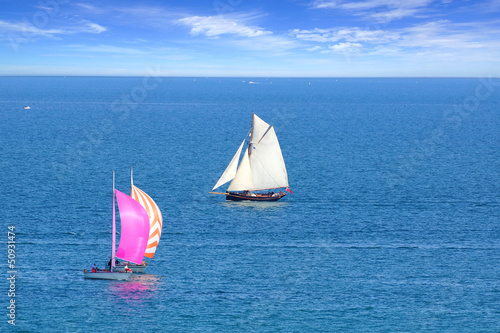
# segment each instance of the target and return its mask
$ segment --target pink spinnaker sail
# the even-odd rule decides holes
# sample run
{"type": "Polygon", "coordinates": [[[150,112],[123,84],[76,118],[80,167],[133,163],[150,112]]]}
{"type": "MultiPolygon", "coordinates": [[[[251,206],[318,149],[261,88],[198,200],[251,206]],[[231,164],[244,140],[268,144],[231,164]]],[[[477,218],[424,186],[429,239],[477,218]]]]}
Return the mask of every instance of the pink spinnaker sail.
{"type": "Polygon", "coordinates": [[[121,224],[121,232],[119,245],[116,256],[120,258],[137,264],[141,264],[148,242],[150,226],[148,214],[142,205],[127,195],[115,189],[120,214],[121,224]]]}

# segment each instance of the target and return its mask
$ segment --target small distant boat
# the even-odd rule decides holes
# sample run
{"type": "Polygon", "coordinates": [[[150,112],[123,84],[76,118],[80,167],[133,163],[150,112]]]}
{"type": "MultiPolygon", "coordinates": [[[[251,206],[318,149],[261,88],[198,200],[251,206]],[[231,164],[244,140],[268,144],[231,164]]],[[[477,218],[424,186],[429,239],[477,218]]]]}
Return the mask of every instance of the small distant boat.
{"type": "Polygon", "coordinates": [[[26,106],[25,105],[24,110],[29,110],[32,108],[30,106],[26,106]]]}
{"type": "Polygon", "coordinates": [[[226,200],[241,201],[241,200],[260,201],[277,201],[286,195],[286,191],[292,193],[289,188],[287,172],[279,143],[273,126],[269,125],[253,113],[252,124],[249,135],[244,139],[239,148],[224,172],[212,190],[217,188],[230,181],[232,181],[225,193],[217,192],[209,192],[213,194],[221,194],[226,195],[226,200]],[[247,147],[238,166],[241,152],[246,142],[247,147]]]}
{"type": "Polygon", "coordinates": [[[135,200],[127,195],[115,189],[114,184],[114,171],[113,174],[113,211],[112,234],[112,255],[109,269],[90,268],[88,272],[84,269],[84,278],[89,279],[126,280],[132,275],[132,271],[128,268],[122,272],[115,269],[117,257],[124,260],[140,265],[146,249],[149,232],[149,218],[147,213],[143,206],[135,200]],[[121,220],[121,235],[118,249],[115,256],[116,237],[115,196],[117,201],[121,220]]]}

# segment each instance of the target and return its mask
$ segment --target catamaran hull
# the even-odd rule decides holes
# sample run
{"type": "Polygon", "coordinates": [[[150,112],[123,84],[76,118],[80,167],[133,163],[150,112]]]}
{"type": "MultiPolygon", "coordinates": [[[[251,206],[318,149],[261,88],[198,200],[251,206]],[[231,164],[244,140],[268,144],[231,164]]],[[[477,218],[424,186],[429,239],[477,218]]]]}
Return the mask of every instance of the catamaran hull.
{"type": "Polygon", "coordinates": [[[277,201],[286,195],[287,194],[277,194],[273,195],[263,194],[248,195],[236,193],[231,193],[231,192],[227,194],[226,195],[226,200],[237,201],[277,201]]]}
{"type": "Polygon", "coordinates": [[[113,271],[115,272],[105,271],[99,271],[95,272],[84,272],[84,278],[87,279],[95,279],[116,280],[127,280],[131,277],[132,273],[130,272],[119,272],[113,271]]]}

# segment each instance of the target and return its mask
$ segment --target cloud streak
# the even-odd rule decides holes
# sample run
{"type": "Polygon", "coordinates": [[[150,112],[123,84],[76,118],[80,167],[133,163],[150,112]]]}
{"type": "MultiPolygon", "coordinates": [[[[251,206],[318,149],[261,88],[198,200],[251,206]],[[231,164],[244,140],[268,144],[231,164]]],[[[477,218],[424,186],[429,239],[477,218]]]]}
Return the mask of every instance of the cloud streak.
{"type": "Polygon", "coordinates": [[[256,26],[247,25],[244,19],[234,18],[230,18],[226,16],[193,16],[180,19],[177,22],[190,28],[190,33],[193,35],[203,35],[207,37],[216,38],[222,35],[234,35],[244,37],[257,37],[271,34],[271,32],[256,26]]]}
{"type": "Polygon", "coordinates": [[[13,33],[30,35],[31,36],[36,36],[43,37],[52,38],[58,35],[67,33],[67,31],[63,29],[45,29],[39,28],[33,25],[28,22],[9,22],[0,20],[0,32],[4,34],[13,33]]]}
{"type": "Polygon", "coordinates": [[[104,53],[110,54],[125,55],[134,56],[141,55],[145,55],[149,54],[145,50],[139,49],[120,47],[111,45],[99,44],[101,45],[69,45],[68,47],[79,52],[86,53],[95,53],[99,54],[104,53]]]}
{"type": "Polygon", "coordinates": [[[96,23],[88,22],[86,22],[86,26],[90,29],[86,30],[81,30],[79,31],[83,31],[91,33],[95,33],[98,34],[106,31],[108,29],[96,23]]]}
{"type": "Polygon", "coordinates": [[[322,29],[317,28],[309,30],[305,30],[295,29],[290,32],[290,35],[298,39],[323,43],[326,42],[336,42],[344,40],[350,42],[385,42],[399,38],[398,34],[391,33],[386,31],[378,30],[364,30],[357,27],[347,28],[349,27],[334,27],[336,28],[322,29]]]}
{"type": "Polygon", "coordinates": [[[500,53],[500,45],[493,40],[498,40],[500,33],[497,29],[488,29],[485,22],[462,24],[453,23],[447,20],[439,20],[417,24],[409,27],[389,30],[363,30],[359,28],[335,27],[337,28],[303,30],[295,29],[290,32],[291,37],[316,45],[306,49],[311,52],[316,51],[326,54],[325,48],[319,45],[326,45],[327,50],[337,53],[347,51],[351,53],[370,55],[384,54],[394,56],[413,53],[414,54],[420,53],[453,54],[459,55],[474,50],[487,50],[496,54],[500,53]]]}
{"type": "Polygon", "coordinates": [[[339,10],[357,16],[362,16],[378,20],[382,20],[386,22],[412,16],[425,11],[434,0],[414,0],[410,1],[398,0],[367,0],[357,1],[335,0],[315,0],[310,6],[315,9],[320,9],[339,10]]]}
{"type": "Polygon", "coordinates": [[[37,27],[27,21],[15,22],[11,22],[0,20],[0,33],[5,34],[18,34],[26,36],[42,38],[56,38],[62,35],[65,35],[81,33],[86,33],[99,34],[107,30],[107,28],[95,23],[88,21],[81,21],[80,23],[69,26],[61,27],[57,29],[46,29],[37,27]]]}

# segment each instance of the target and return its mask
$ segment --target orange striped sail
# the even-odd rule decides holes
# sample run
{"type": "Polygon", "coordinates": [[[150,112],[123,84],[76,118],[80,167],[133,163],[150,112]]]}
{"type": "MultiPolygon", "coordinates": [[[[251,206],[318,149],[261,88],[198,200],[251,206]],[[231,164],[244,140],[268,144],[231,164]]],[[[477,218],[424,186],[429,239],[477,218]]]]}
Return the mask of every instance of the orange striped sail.
{"type": "Polygon", "coordinates": [[[150,229],[149,238],[146,250],[144,256],[149,258],[153,258],[155,252],[159,242],[161,234],[162,228],[162,221],[163,223],[162,215],[159,208],[155,202],[143,191],[136,187],[137,186],[132,185],[131,197],[140,203],[144,207],[148,214],[149,218],[150,225],[150,229]]]}

